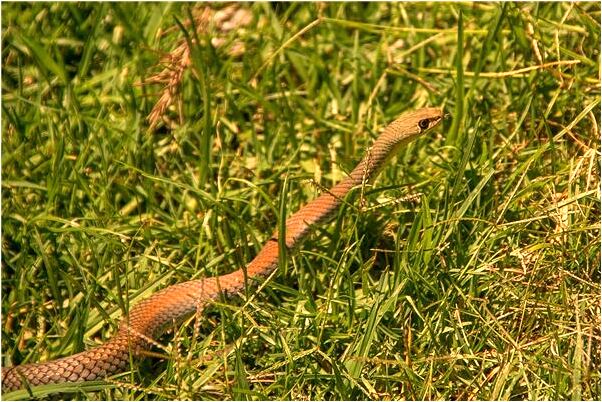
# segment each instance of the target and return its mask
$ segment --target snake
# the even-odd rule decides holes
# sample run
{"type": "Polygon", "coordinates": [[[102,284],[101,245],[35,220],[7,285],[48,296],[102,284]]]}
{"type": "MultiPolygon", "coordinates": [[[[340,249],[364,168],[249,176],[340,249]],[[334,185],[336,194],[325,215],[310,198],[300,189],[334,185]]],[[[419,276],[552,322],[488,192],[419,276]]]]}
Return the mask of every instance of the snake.
{"type": "Polygon", "coordinates": [[[387,163],[403,145],[428,132],[443,120],[442,108],[428,107],[403,113],[388,125],[367,150],[359,163],[344,179],[301,208],[286,219],[282,236],[276,230],[246,267],[224,275],[177,283],[157,292],[133,307],[121,321],[116,333],[103,344],[73,355],[45,362],[24,364],[2,368],[1,377],[2,393],[40,385],[99,380],[124,371],[130,365],[131,357],[139,358],[152,347],[158,337],[171,325],[199,312],[220,298],[239,294],[250,281],[266,281],[279,265],[279,248],[294,249],[308,236],[312,229],[331,218],[353,189],[372,182],[387,163]]]}

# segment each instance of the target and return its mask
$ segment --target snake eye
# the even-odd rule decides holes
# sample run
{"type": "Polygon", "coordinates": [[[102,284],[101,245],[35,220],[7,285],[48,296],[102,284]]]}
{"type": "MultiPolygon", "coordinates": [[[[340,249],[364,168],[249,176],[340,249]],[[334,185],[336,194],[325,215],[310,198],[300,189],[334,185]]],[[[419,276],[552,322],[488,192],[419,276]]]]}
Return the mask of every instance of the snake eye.
{"type": "Polygon", "coordinates": [[[418,123],[419,128],[423,130],[427,129],[429,127],[430,123],[429,119],[422,119],[424,120],[420,120],[418,123]]]}

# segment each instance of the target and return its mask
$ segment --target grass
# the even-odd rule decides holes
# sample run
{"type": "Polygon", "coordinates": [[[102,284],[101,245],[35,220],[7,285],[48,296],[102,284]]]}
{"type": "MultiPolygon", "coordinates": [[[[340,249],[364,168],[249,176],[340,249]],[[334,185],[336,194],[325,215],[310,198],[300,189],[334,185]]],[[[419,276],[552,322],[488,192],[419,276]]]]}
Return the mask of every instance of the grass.
{"type": "MultiPolygon", "coordinates": [[[[375,185],[343,207],[332,223],[317,229],[296,253],[289,253],[273,279],[259,289],[250,288],[239,298],[219,302],[202,316],[162,337],[152,357],[104,383],[39,387],[35,396],[94,399],[600,399],[600,4],[594,3],[541,3],[243,4],[243,11],[218,20],[206,5],[171,4],[2,3],[2,364],[6,365],[47,360],[84,350],[111,336],[128,307],[169,284],[231,272],[249,263],[282,219],[345,176],[382,127],[404,110],[441,104],[452,116],[433,134],[406,147],[384,171],[375,185]]],[[[21,390],[4,398],[29,398],[21,390]]]]}

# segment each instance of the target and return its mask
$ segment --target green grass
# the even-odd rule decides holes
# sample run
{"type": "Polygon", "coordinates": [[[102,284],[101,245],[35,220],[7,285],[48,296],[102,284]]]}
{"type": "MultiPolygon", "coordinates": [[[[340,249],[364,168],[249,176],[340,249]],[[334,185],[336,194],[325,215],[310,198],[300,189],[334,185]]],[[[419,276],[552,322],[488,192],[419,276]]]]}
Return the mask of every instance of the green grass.
{"type": "MultiPolygon", "coordinates": [[[[40,388],[40,399],[59,389],[68,399],[600,399],[600,4],[595,3],[245,4],[252,14],[252,24],[223,33],[212,23],[197,31],[189,23],[193,11],[188,4],[2,3],[2,365],[49,360],[89,348],[114,333],[124,311],[153,292],[178,282],[231,272],[249,263],[282,219],[345,176],[383,126],[404,110],[441,104],[451,115],[437,131],[405,148],[361,199],[344,206],[333,222],[317,229],[264,286],[213,306],[195,326],[193,319],[160,339],[155,355],[106,383],[40,388]],[[147,117],[163,91],[162,85],[139,85],[160,71],[159,58],[186,41],[191,45],[191,62],[162,121],[151,131],[147,117]],[[246,51],[233,56],[230,49],[242,43],[246,51]],[[225,41],[221,47],[208,45],[218,35],[225,41]]],[[[24,391],[4,397],[29,398],[24,391]]]]}

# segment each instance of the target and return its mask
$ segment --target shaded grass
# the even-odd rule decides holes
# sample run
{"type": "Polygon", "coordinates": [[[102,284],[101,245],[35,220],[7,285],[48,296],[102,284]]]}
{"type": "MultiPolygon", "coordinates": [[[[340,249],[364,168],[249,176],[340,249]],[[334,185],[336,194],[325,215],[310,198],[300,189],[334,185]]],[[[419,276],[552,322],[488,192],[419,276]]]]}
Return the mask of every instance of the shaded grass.
{"type": "Polygon", "coordinates": [[[83,399],[600,399],[600,284],[599,105],[600,9],[597,3],[479,4],[252,4],[253,24],[225,34],[227,44],[242,40],[247,51],[237,57],[207,44],[217,27],[198,33],[187,23],[192,12],[187,4],[3,4],[2,105],[2,330],[3,365],[40,361],[78,352],[111,336],[126,310],[155,291],[177,282],[230,272],[248,263],[281,220],[350,171],[379,129],[403,110],[442,104],[452,115],[435,134],[409,145],[382,174],[375,188],[366,189],[342,208],[333,223],[317,229],[265,287],[248,289],[240,299],[218,301],[200,320],[174,329],[153,352],[165,359],[147,359],[105,385],[92,384],[65,396],[83,399]],[[148,132],[146,119],[161,88],[136,84],[153,74],[160,52],[168,52],[182,36],[190,42],[192,66],[180,83],[181,107],[172,107],[155,132],[148,132]],[[580,62],[509,74],[500,74],[552,61],[580,62]],[[157,37],[157,30],[179,25],[179,29],[157,37]],[[419,193],[414,201],[398,202],[419,193]]]}

